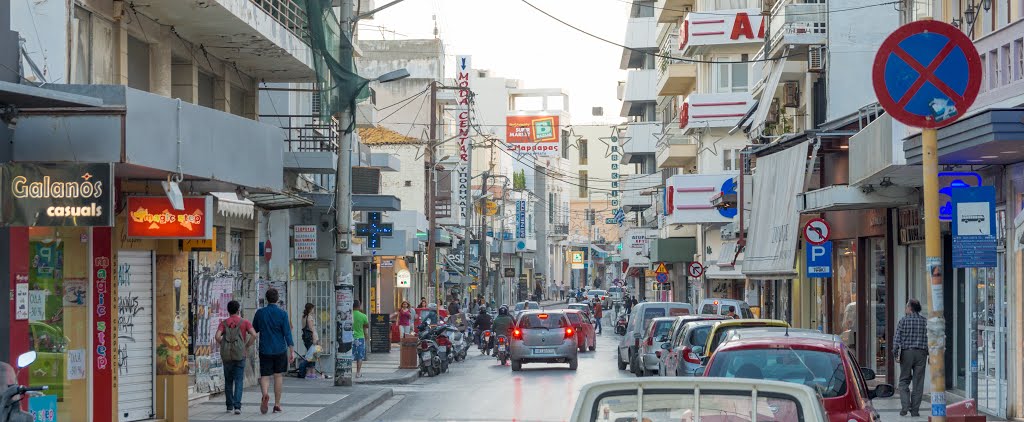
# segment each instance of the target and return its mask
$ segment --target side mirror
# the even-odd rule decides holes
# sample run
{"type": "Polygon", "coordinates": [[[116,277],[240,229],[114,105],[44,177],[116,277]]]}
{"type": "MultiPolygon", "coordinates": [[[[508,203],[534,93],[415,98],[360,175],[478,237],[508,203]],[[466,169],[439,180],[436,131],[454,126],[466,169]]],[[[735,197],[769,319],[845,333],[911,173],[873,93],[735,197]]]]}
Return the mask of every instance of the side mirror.
{"type": "Polygon", "coordinates": [[[667,342],[669,339],[667,335],[662,335],[664,336],[659,337],[658,341],[661,342],[667,342]]]}
{"type": "Polygon", "coordinates": [[[34,351],[30,351],[22,354],[18,357],[17,362],[18,369],[26,367],[30,365],[35,361],[37,357],[37,353],[34,351]]]}
{"type": "Polygon", "coordinates": [[[702,366],[706,366],[708,363],[709,359],[710,358],[706,356],[702,356],[700,360],[702,366]]]}
{"type": "Polygon", "coordinates": [[[885,398],[892,397],[895,391],[893,386],[889,384],[878,384],[874,389],[869,392],[869,398],[873,399],[876,398],[885,398]]]}
{"type": "Polygon", "coordinates": [[[661,343],[661,349],[666,350],[672,349],[671,348],[671,344],[667,342],[663,342],[665,343],[661,343]]]}
{"type": "Polygon", "coordinates": [[[876,378],[876,374],[874,370],[870,369],[871,368],[862,367],[860,369],[862,376],[866,382],[867,381],[873,380],[876,378]]]}
{"type": "Polygon", "coordinates": [[[693,353],[699,356],[703,355],[703,347],[699,346],[695,346],[693,349],[693,353]]]}

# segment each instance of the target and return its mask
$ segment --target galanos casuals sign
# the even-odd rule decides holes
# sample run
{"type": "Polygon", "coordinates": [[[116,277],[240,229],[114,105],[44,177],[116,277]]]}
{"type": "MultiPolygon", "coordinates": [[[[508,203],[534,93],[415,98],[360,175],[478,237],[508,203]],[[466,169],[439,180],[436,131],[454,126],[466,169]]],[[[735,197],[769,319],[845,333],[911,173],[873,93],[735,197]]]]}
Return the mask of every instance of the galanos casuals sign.
{"type": "Polygon", "coordinates": [[[127,198],[127,236],[135,238],[205,239],[211,239],[213,235],[211,212],[212,208],[212,196],[196,197],[187,197],[183,198],[184,210],[175,210],[166,197],[148,197],[135,196],[127,198]]]}
{"type": "Polygon", "coordinates": [[[106,163],[5,163],[0,169],[0,223],[11,226],[113,226],[113,165],[106,163]]]}

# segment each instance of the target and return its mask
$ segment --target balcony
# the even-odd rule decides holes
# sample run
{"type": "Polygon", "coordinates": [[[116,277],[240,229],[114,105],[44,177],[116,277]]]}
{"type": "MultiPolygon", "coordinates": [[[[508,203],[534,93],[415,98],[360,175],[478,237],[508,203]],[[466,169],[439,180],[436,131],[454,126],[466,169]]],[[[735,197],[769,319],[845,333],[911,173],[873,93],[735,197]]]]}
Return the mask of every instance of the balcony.
{"type": "Polygon", "coordinates": [[[684,56],[704,55],[717,47],[754,47],[763,43],[764,37],[763,25],[765,21],[759,8],[744,9],[718,10],[706,13],[695,12],[687,14],[680,32],[681,39],[680,46],[684,56]]]}
{"type": "Polygon", "coordinates": [[[213,49],[218,57],[229,63],[235,63],[249,75],[270,82],[313,80],[314,76],[312,51],[307,44],[309,23],[303,3],[296,0],[209,0],[201,2],[189,1],[152,1],[139,8],[140,12],[165,25],[173,25],[176,32],[194,44],[213,49]]]}
{"type": "Polygon", "coordinates": [[[655,5],[657,16],[657,22],[662,23],[670,23],[675,22],[679,19],[684,17],[686,13],[692,10],[695,4],[695,0],[657,0],[655,5]]]}
{"type": "Polygon", "coordinates": [[[569,232],[569,226],[565,224],[555,224],[550,226],[550,229],[548,235],[550,237],[560,237],[564,238],[568,236],[569,232]]]}
{"type": "MultiPolygon", "coordinates": [[[[769,30],[771,37],[770,44],[773,52],[782,51],[787,48],[823,45],[827,43],[826,24],[826,4],[822,3],[812,2],[814,0],[787,0],[779,2],[773,7],[769,30]]],[[[790,50],[785,50],[789,56],[795,56],[790,50]]],[[[800,55],[795,55],[798,57],[807,57],[800,55]]]]}
{"type": "Polygon", "coordinates": [[[625,140],[621,140],[622,156],[621,163],[625,164],[644,163],[644,156],[654,155],[657,150],[657,135],[662,132],[662,127],[661,123],[653,122],[637,122],[633,123],[628,123],[626,129],[625,140]]]}
{"type": "MultiPolygon", "coordinates": [[[[659,96],[687,95],[695,89],[697,80],[697,65],[693,63],[687,63],[680,60],[676,60],[658,57],[658,80],[656,89],[659,96]]],[[[679,58],[681,54],[678,48],[678,35],[673,34],[666,37],[661,49],[661,54],[679,58]]]]}
{"type": "Polygon", "coordinates": [[[679,126],[685,136],[691,129],[704,128],[732,128],[747,113],[754,102],[752,95],[748,92],[730,93],[690,94],[680,109],[679,126]]]}
{"type": "Polygon", "coordinates": [[[976,48],[981,57],[983,78],[979,94],[970,111],[980,110],[995,107],[1012,107],[1020,104],[1019,98],[1024,95],[1024,19],[1018,19],[1013,23],[979,39],[975,43],[976,48]]]}
{"type": "Polygon", "coordinates": [[[624,211],[642,211],[649,208],[653,205],[659,191],[658,189],[663,183],[661,175],[657,173],[653,174],[641,175],[629,175],[625,176],[620,186],[622,186],[622,199],[621,203],[624,211]]]}
{"type": "Polygon", "coordinates": [[[658,168],[674,168],[691,169],[696,167],[699,148],[693,138],[688,136],[671,135],[666,138],[664,143],[659,146],[659,150],[657,154],[657,164],[658,168]]]}
{"type": "Polygon", "coordinates": [[[632,17],[628,19],[625,38],[623,45],[628,48],[623,48],[620,64],[620,68],[625,69],[633,69],[642,67],[645,59],[644,54],[636,50],[648,50],[653,52],[658,48],[657,37],[657,27],[656,18],[652,17],[632,17]]]}
{"type": "Polygon", "coordinates": [[[851,185],[857,187],[878,184],[887,177],[902,186],[922,186],[922,176],[919,166],[907,166],[902,142],[893,142],[907,137],[907,127],[898,122],[893,121],[892,117],[884,113],[849,139],[849,180],[851,185]]]}
{"type": "Polygon", "coordinates": [[[644,103],[656,103],[658,95],[656,90],[657,80],[657,71],[653,69],[645,69],[643,70],[630,70],[627,76],[627,80],[623,91],[622,98],[623,103],[620,115],[624,117],[631,116],[642,116],[644,112],[644,103]]]}

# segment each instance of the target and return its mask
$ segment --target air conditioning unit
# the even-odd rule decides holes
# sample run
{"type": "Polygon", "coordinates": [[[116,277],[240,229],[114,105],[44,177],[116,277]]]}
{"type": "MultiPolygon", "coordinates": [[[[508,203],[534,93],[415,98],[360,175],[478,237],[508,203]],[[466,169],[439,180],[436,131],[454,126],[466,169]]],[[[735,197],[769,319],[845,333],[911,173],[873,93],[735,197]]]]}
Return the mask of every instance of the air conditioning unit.
{"type": "Polygon", "coordinates": [[[720,235],[723,240],[733,240],[737,238],[738,234],[738,225],[735,223],[730,223],[725,225],[720,228],[720,235]]]}
{"type": "Polygon", "coordinates": [[[800,104],[800,94],[799,83],[794,81],[789,81],[784,83],[784,99],[783,106],[786,107],[797,108],[800,104]]]}
{"type": "Polygon", "coordinates": [[[778,98],[773,98],[770,105],[765,121],[766,124],[777,124],[779,121],[779,103],[778,98]]]}
{"type": "Polygon", "coordinates": [[[808,54],[808,70],[811,72],[823,72],[825,69],[825,64],[824,47],[810,47],[808,54]]]}

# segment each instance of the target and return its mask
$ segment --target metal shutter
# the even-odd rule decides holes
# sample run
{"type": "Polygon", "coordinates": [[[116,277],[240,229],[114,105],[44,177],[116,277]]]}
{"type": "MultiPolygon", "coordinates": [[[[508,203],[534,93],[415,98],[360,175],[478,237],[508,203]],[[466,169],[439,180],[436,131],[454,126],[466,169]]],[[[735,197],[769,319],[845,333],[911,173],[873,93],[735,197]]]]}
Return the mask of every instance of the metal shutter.
{"type": "Polygon", "coordinates": [[[118,251],[118,346],[119,350],[118,387],[118,405],[119,421],[124,422],[151,419],[154,415],[155,404],[154,319],[154,299],[153,255],[148,251],[118,251]]]}

